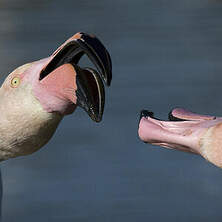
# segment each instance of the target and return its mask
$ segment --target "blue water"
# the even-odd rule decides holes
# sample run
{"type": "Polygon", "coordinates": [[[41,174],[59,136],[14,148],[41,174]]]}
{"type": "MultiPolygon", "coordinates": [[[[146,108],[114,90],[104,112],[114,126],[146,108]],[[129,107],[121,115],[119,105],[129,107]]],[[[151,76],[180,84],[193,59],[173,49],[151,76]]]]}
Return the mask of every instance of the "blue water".
{"type": "Polygon", "coordinates": [[[2,79],[16,67],[27,62],[46,57],[64,41],[73,34],[80,31],[96,34],[108,48],[113,60],[113,84],[106,92],[106,104],[103,122],[99,124],[93,123],[81,109],[64,119],[52,140],[40,151],[30,156],[5,161],[1,165],[4,190],[2,212],[4,222],[23,221],[37,222],[41,221],[120,222],[175,221],[186,222],[221,221],[222,215],[221,207],[222,197],[222,171],[198,156],[180,152],[167,150],[140,142],[137,135],[139,111],[144,108],[152,109],[160,118],[166,118],[170,109],[176,106],[181,106],[203,114],[222,115],[221,89],[222,79],[222,65],[221,61],[222,51],[222,2],[218,0],[173,0],[169,1],[159,0],[102,0],[93,1],[87,0],[78,1],[40,0],[2,0],[0,4],[0,71],[2,79]]]}

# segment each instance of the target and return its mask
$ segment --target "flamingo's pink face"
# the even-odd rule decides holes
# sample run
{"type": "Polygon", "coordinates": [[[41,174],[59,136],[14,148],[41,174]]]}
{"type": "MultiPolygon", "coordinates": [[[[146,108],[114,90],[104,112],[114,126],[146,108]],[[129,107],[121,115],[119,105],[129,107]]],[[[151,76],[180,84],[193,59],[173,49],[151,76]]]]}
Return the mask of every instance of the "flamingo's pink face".
{"type": "Polygon", "coordinates": [[[62,115],[70,114],[75,110],[77,102],[76,91],[77,91],[76,78],[76,72],[74,67],[70,64],[66,64],[62,65],[53,71],[42,80],[38,79],[40,78],[41,69],[42,71],[46,65],[50,60],[52,58],[48,58],[35,62],[26,64],[18,68],[9,75],[6,79],[1,88],[8,94],[12,93],[16,93],[22,88],[28,85],[32,88],[32,93],[40,103],[45,111],[50,112],[56,112],[62,115]]]}
{"type": "Polygon", "coordinates": [[[157,119],[153,117],[153,113],[145,110],[141,111],[141,117],[138,132],[140,139],[147,143],[150,143],[154,145],[158,145],[166,148],[175,149],[187,152],[190,152],[202,155],[203,157],[219,167],[222,167],[222,118],[213,116],[201,115],[182,109],[178,108],[171,111],[169,115],[169,121],[162,121],[157,119]]]}

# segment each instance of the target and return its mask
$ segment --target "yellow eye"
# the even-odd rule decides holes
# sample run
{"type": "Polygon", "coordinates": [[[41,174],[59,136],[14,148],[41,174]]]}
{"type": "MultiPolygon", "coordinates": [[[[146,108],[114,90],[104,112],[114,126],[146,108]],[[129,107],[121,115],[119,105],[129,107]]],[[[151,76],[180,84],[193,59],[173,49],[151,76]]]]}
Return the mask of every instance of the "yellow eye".
{"type": "Polygon", "coordinates": [[[11,81],[11,86],[15,88],[16,86],[17,88],[20,83],[20,78],[18,77],[14,77],[11,81]]]}

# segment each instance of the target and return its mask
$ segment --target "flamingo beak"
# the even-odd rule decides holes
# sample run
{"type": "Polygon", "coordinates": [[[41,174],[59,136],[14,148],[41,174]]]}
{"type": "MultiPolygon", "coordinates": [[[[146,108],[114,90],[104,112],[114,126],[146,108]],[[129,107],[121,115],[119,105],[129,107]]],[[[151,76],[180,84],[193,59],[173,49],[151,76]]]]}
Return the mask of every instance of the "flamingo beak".
{"type": "Polygon", "coordinates": [[[176,108],[171,111],[168,116],[169,121],[165,121],[158,119],[154,117],[154,113],[146,110],[142,110],[140,114],[140,118],[139,129],[138,131],[140,139],[146,143],[150,143],[154,145],[158,145],[167,148],[176,149],[188,152],[196,153],[201,154],[200,148],[201,140],[203,133],[215,123],[216,117],[212,116],[203,115],[197,114],[181,108],[176,108]]]}
{"type": "Polygon", "coordinates": [[[105,103],[105,93],[103,81],[107,86],[110,86],[112,78],[112,65],[110,56],[108,52],[104,46],[99,39],[92,35],[89,35],[85,33],[77,33],[69,39],[63,44],[53,53],[49,62],[43,69],[40,74],[39,79],[40,81],[56,69],[61,66],[65,64],[71,64],[76,72],[76,84],[77,88],[76,93],[77,100],[76,104],[85,110],[91,118],[93,120],[97,122],[101,122],[105,103]],[[90,68],[83,68],[78,65],[80,60],[84,54],[93,63],[97,70],[90,68]]]}

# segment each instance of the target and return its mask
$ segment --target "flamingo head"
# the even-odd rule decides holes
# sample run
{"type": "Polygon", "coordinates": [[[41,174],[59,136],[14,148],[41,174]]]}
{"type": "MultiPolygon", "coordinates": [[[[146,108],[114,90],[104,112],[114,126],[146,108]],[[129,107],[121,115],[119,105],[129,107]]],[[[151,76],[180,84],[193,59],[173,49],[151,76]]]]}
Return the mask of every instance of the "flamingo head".
{"type": "Polygon", "coordinates": [[[83,33],[77,33],[60,46],[51,56],[41,60],[26,64],[14,70],[4,81],[0,90],[0,111],[1,115],[0,122],[0,159],[5,159],[16,156],[29,154],[35,151],[45,144],[50,139],[63,116],[73,113],[77,106],[83,108],[94,122],[100,122],[102,119],[105,101],[105,93],[103,81],[109,87],[112,77],[112,69],[111,60],[108,52],[97,37],[83,33]],[[83,55],[88,56],[89,60],[94,64],[95,68],[83,68],[79,66],[79,61],[83,55]]]}

